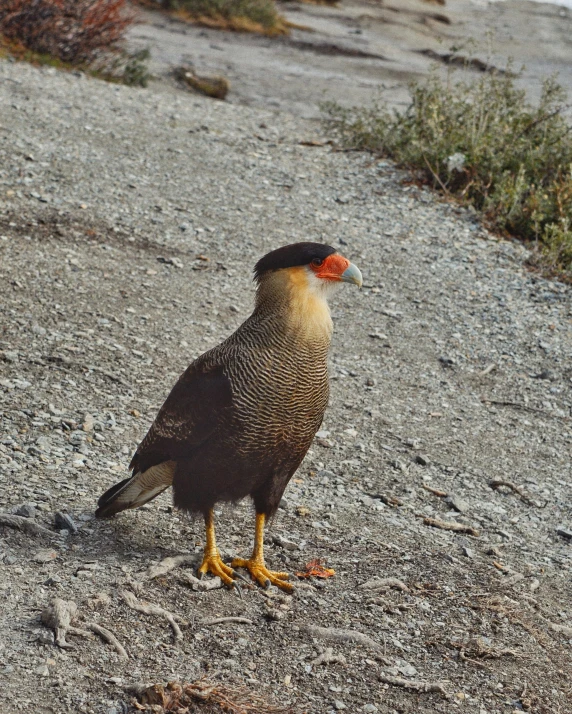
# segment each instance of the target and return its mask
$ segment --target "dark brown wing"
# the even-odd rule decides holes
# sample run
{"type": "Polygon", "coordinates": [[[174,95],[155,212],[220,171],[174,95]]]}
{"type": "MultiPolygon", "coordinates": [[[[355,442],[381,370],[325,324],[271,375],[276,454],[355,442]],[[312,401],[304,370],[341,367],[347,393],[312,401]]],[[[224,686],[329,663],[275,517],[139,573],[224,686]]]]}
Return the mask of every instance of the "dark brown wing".
{"type": "Polygon", "coordinates": [[[175,461],[191,457],[194,449],[206,441],[220,426],[232,407],[232,391],[230,382],[221,365],[210,365],[201,360],[190,365],[174,386],[145,437],[140,444],[130,463],[130,468],[134,473],[144,472],[151,467],[166,461],[175,461]]]}

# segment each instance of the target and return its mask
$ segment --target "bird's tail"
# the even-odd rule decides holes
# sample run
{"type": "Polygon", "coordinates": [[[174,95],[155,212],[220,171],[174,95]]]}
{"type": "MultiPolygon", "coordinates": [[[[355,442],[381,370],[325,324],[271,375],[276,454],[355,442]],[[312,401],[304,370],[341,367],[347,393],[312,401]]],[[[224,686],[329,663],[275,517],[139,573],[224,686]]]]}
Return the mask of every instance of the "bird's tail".
{"type": "Polygon", "coordinates": [[[176,461],[167,461],[150,468],[143,472],[138,472],[107,490],[98,500],[98,508],[94,514],[99,518],[108,518],[124,510],[140,507],[154,498],[172,485],[176,465],[176,461]]]}

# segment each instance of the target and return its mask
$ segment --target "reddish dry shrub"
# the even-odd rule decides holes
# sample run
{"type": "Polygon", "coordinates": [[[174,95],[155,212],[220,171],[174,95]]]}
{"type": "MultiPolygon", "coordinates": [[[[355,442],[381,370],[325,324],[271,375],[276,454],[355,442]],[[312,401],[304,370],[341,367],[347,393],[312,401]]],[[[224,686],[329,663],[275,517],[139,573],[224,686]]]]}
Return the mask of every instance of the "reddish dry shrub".
{"type": "Polygon", "coordinates": [[[134,19],[133,15],[126,10],[126,0],[0,0],[0,33],[10,40],[17,41],[32,51],[48,54],[65,62],[76,64],[91,61],[100,51],[111,49],[122,38],[127,27],[134,19]]]}

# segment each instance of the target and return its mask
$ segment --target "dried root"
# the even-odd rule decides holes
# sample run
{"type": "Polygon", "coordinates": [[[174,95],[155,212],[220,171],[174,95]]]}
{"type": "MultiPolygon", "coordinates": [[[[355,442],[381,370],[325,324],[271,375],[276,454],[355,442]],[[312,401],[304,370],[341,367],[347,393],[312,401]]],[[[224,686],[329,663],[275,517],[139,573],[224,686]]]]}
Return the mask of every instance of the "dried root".
{"type": "Polygon", "coordinates": [[[136,596],[128,590],[124,590],[119,593],[126,603],[130,608],[143,614],[156,616],[167,620],[173,631],[175,643],[181,642],[183,638],[182,632],[178,624],[178,622],[184,625],[188,624],[182,618],[153,603],[138,600],[136,596]]]}
{"type": "Polygon", "coordinates": [[[550,622],[549,625],[550,629],[554,632],[560,633],[564,635],[569,638],[572,638],[572,627],[555,623],[550,622]]]}
{"type": "Polygon", "coordinates": [[[383,673],[379,673],[378,677],[381,682],[391,685],[405,688],[420,692],[436,692],[441,694],[447,698],[448,696],[443,684],[439,682],[425,682],[414,680],[408,680],[383,673]]]}
{"type": "Polygon", "coordinates": [[[71,625],[78,612],[77,604],[73,601],[67,601],[56,597],[42,612],[41,619],[44,624],[55,631],[55,644],[63,649],[70,649],[74,646],[66,641],[66,633],[83,637],[91,637],[90,631],[100,636],[103,640],[112,645],[120,657],[124,659],[128,658],[127,652],[112,632],[96,623],[85,623],[86,630],[71,625]]]}
{"type": "Polygon", "coordinates": [[[328,628],[311,625],[307,625],[304,629],[313,637],[326,640],[327,641],[360,644],[377,653],[377,659],[389,663],[384,656],[384,652],[382,647],[370,637],[362,633],[352,630],[333,628],[328,628]]]}
{"type": "Polygon", "coordinates": [[[168,557],[159,562],[158,564],[150,566],[146,572],[145,577],[149,579],[153,579],[162,576],[175,569],[183,565],[191,564],[195,563],[197,559],[197,555],[178,555],[180,556],[168,557]]]}
{"type": "Polygon", "coordinates": [[[66,633],[70,630],[71,624],[77,613],[77,604],[72,601],[67,601],[56,597],[41,613],[41,620],[44,625],[54,630],[55,636],[55,644],[62,649],[69,649],[74,646],[66,641],[66,633]]]}
{"type": "Polygon", "coordinates": [[[250,625],[254,624],[252,620],[248,618],[244,617],[236,616],[229,616],[227,617],[207,618],[200,620],[198,624],[204,626],[209,626],[226,623],[230,623],[245,624],[250,625]]]}
{"type": "Polygon", "coordinates": [[[424,483],[422,485],[423,488],[431,493],[436,496],[442,498],[448,497],[448,493],[444,491],[430,486],[424,483]]]}
{"type": "Polygon", "coordinates": [[[122,645],[111,631],[95,623],[87,623],[86,627],[99,636],[113,647],[122,659],[128,659],[128,654],[122,645]]]}
{"type": "Polygon", "coordinates": [[[317,657],[310,663],[314,666],[322,664],[328,664],[337,663],[346,664],[346,659],[343,655],[339,654],[334,654],[332,647],[326,649],[317,657]]]}
{"type": "Polygon", "coordinates": [[[536,506],[537,504],[524,491],[522,487],[518,486],[512,482],[503,480],[496,479],[489,482],[489,486],[494,490],[498,490],[500,487],[504,487],[508,488],[515,493],[520,496],[523,502],[529,505],[536,506]]]}
{"type": "Polygon", "coordinates": [[[459,658],[464,661],[474,664],[480,668],[484,668],[484,665],[479,660],[497,659],[507,656],[518,658],[523,656],[516,651],[508,648],[497,648],[487,646],[481,638],[475,637],[464,643],[460,643],[452,642],[451,645],[459,650],[459,658]]]}
{"type": "Polygon", "coordinates": [[[474,528],[455,522],[449,522],[434,518],[421,516],[424,524],[430,526],[444,530],[468,534],[475,537],[479,537],[479,532],[474,528]]]}
{"type": "Polygon", "coordinates": [[[224,712],[228,714],[294,714],[292,709],[274,705],[263,699],[249,690],[202,679],[193,683],[170,682],[166,685],[157,684],[145,688],[137,694],[138,701],[133,702],[137,710],[157,714],[178,714],[182,712],[224,712]]]}
{"type": "Polygon", "coordinates": [[[179,578],[180,582],[190,587],[193,591],[204,592],[222,588],[224,585],[220,577],[216,576],[211,578],[202,580],[187,571],[183,571],[179,578]]]}
{"type": "Polygon", "coordinates": [[[409,588],[399,579],[390,577],[386,578],[379,578],[375,577],[358,586],[360,589],[377,590],[388,590],[392,588],[405,592],[410,592],[409,588]]]}

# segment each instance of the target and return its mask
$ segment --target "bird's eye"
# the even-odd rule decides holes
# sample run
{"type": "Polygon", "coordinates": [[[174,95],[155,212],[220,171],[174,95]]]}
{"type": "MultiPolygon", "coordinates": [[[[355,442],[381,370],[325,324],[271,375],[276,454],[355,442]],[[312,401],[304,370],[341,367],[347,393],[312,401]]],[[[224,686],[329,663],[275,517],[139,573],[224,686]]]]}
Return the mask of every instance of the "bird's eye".
{"type": "Polygon", "coordinates": [[[323,262],[323,260],[318,258],[314,258],[311,262],[311,265],[314,267],[318,267],[322,266],[323,262]]]}

